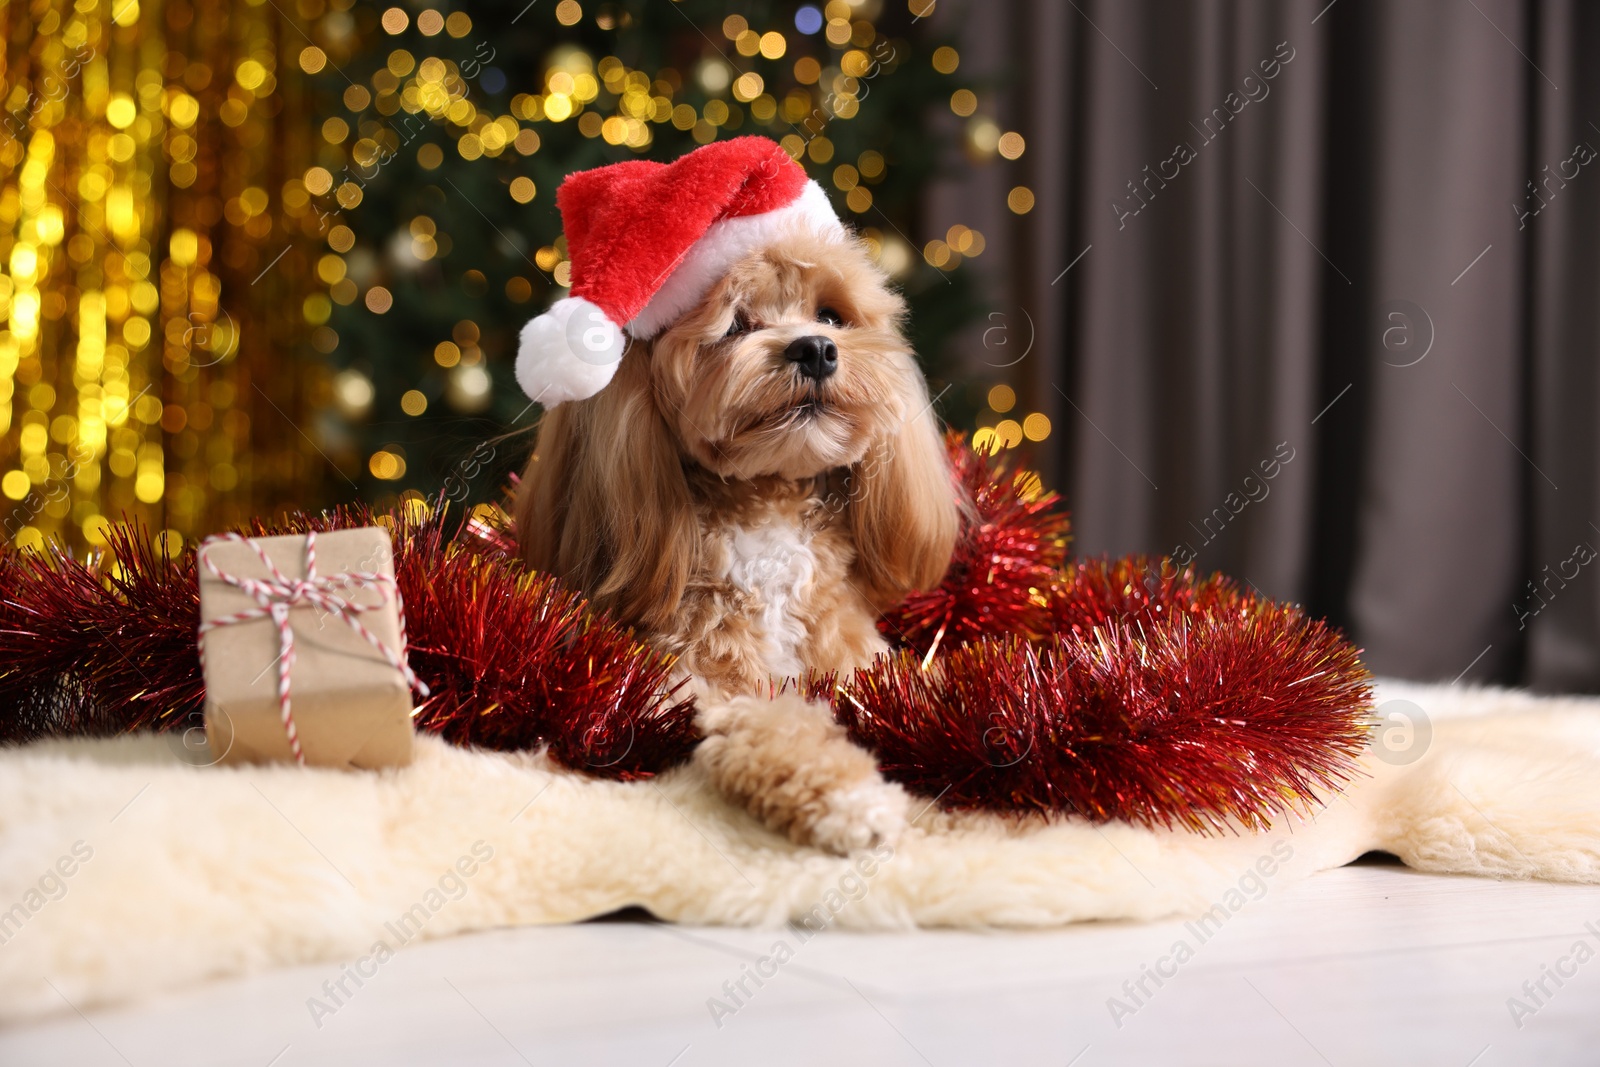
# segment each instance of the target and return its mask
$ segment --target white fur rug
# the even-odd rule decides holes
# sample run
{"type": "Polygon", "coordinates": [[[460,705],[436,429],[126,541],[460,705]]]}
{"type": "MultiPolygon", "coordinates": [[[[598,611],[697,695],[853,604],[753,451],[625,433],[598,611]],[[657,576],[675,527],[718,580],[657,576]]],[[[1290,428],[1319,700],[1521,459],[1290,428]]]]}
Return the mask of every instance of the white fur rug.
{"type": "Polygon", "coordinates": [[[1367,776],[1306,820],[1284,819],[1271,833],[1208,838],[1069,819],[1024,824],[927,810],[896,847],[844,860],[792,846],[708,792],[692,767],[651,782],[625,784],[589,779],[554,768],[541,757],[464,751],[424,738],[413,766],[382,774],[276,767],[188,767],[157,737],[46,743],[0,750],[0,910],[0,1012],[9,1020],[121,1001],[210,978],[294,963],[341,961],[362,974],[410,941],[500,925],[570,923],[634,904],[678,922],[884,928],[917,926],[1045,926],[1095,919],[1147,919],[1186,913],[1217,922],[1265,890],[1382,848],[1427,871],[1600,883],[1600,700],[1537,699],[1521,693],[1384,683],[1377,701],[1410,700],[1432,720],[1432,738],[1422,758],[1399,766],[1368,757],[1367,776]]]}

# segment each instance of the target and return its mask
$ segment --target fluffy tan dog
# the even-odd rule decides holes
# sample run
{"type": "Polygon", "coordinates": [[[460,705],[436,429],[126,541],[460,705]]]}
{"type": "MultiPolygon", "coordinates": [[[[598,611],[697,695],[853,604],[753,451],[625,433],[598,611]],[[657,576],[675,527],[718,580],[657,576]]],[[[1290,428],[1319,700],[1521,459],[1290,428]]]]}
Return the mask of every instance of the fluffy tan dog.
{"type": "Polygon", "coordinates": [[[842,852],[894,837],[904,824],[908,798],[879,775],[871,755],[853,745],[825,708],[790,694],[771,700],[774,685],[807,672],[852,671],[887,649],[874,623],[881,610],[943,578],[957,536],[960,507],[922,375],[899,327],[904,305],[855,238],[798,227],[739,260],[700,302],[649,342],[633,342],[605,391],[555,408],[544,417],[515,507],[524,556],[532,566],[560,575],[662,650],[674,654],[700,694],[699,724],[706,738],[696,754],[721,789],[794,840],[842,852]]]}

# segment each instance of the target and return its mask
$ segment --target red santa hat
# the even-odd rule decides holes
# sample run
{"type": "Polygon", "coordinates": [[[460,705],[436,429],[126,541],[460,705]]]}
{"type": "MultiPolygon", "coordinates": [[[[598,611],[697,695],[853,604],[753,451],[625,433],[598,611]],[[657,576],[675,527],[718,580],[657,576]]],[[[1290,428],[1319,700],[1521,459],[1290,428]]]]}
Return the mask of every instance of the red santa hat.
{"type": "Polygon", "coordinates": [[[571,265],[571,293],[523,327],[516,363],[516,379],[528,396],[546,407],[595,395],[609,382],[631,338],[650,339],[695,305],[734,263],[796,225],[842,235],[843,229],[824,192],[778,144],[764,137],[749,136],[707,144],[668,164],[640,160],[621,162],[568,176],[557,191],[571,265]]]}

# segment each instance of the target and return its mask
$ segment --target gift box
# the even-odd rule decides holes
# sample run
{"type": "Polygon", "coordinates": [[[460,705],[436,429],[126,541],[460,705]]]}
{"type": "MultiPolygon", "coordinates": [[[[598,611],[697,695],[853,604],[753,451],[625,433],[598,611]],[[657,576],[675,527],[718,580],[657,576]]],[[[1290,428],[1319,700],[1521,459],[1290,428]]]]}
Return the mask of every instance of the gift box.
{"type": "Polygon", "coordinates": [[[426,692],[406,665],[403,605],[394,581],[392,549],[387,531],[377,527],[248,539],[234,533],[207,540],[199,549],[200,645],[206,692],[206,735],[216,763],[288,761],[343,768],[372,768],[408,764],[412,754],[412,688],[426,692]]]}

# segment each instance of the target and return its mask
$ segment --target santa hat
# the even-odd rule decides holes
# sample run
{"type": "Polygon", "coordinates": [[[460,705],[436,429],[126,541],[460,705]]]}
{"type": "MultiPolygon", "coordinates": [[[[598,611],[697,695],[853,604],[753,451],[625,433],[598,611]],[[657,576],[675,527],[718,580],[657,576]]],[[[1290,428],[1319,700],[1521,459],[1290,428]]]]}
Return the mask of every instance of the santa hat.
{"type": "Polygon", "coordinates": [[[708,144],[669,164],[640,160],[621,162],[568,176],[557,191],[571,265],[571,293],[523,327],[516,364],[516,379],[528,396],[547,407],[597,394],[611,379],[631,337],[649,340],[696,304],[734,263],[795,225],[842,235],[843,228],[823,191],[779,145],[764,137],[748,136],[708,144]]]}

